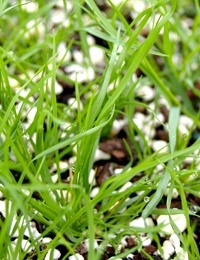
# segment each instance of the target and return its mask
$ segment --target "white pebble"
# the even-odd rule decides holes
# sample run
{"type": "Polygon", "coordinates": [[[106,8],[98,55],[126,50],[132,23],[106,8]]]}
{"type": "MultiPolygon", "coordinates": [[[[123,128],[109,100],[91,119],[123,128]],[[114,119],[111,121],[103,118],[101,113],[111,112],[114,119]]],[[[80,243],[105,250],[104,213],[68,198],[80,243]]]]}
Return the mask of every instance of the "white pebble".
{"type": "Polygon", "coordinates": [[[131,182],[126,182],[119,190],[119,192],[123,192],[127,190],[127,189],[133,185],[133,183],[131,182]]]}
{"type": "Polygon", "coordinates": [[[99,187],[94,187],[96,188],[93,188],[90,194],[90,197],[93,198],[97,195],[99,191],[99,187]]]}
{"type": "Polygon", "coordinates": [[[152,240],[149,235],[140,235],[140,237],[142,241],[142,246],[145,246],[143,247],[151,245],[152,241],[152,240]]]}
{"type": "Polygon", "coordinates": [[[62,60],[64,64],[65,63],[66,63],[70,61],[71,59],[71,54],[69,50],[68,50],[65,42],[61,42],[58,46],[57,49],[58,55],[57,53],[56,60],[58,62],[62,60]]]}
{"type": "Polygon", "coordinates": [[[154,225],[153,220],[150,218],[146,218],[145,220],[141,217],[135,219],[129,223],[129,226],[134,227],[145,228],[147,226],[151,226],[153,227],[154,225]]]}
{"type": "Polygon", "coordinates": [[[132,260],[134,256],[133,254],[130,254],[126,256],[126,259],[128,260],[132,260]]]}
{"type": "MultiPolygon", "coordinates": [[[[89,250],[89,241],[87,238],[84,242],[84,245],[87,250],[88,252],[89,250]]],[[[98,243],[95,239],[93,246],[94,249],[97,249],[98,247],[98,243]]]]}
{"type": "Polygon", "coordinates": [[[91,61],[93,65],[97,65],[103,62],[104,62],[104,52],[102,48],[95,46],[91,46],[90,49],[90,53],[91,61]]]}
{"type": "Polygon", "coordinates": [[[148,5],[147,2],[146,2],[142,0],[136,0],[132,1],[132,8],[136,13],[140,13],[144,11],[146,8],[147,10],[148,5]]]}
{"type": "Polygon", "coordinates": [[[73,166],[75,164],[76,160],[76,156],[73,156],[69,158],[68,162],[70,166],[73,166]]]}
{"type": "MultiPolygon", "coordinates": [[[[157,223],[158,225],[162,223],[164,225],[161,229],[160,235],[166,234],[167,235],[171,235],[175,233],[170,223],[170,220],[168,215],[160,215],[157,219],[157,223]]],[[[182,232],[186,229],[187,225],[185,216],[183,215],[185,214],[177,214],[175,215],[171,215],[172,220],[179,230],[181,232],[182,232]]]]}
{"type": "Polygon", "coordinates": [[[112,128],[111,130],[111,134],[113,135],[117,135],[127,123],[127,120],[124,119],[118,120],[115,119],[113,122],[112,128]]]}
{"type": "Polygon", "coordinates": [[[28,38],[32,36],[37,36],[41,39],[44,36],[45,32],[45,28],[44,24],[40,21],[35,20],[31,20],[27,23],[26,27],[27,29],[24,35],[25,38],[28,38]]]}
{"type": "Polygon", "coordinates": [[[111,158],[110,154],[104,152],[98,148],[97,149],[95,153],[94,161],[103,160],[109,160],[111,158]]]}
{"type": "MultiPolygon", "coordinates": [[[[163,259],[166,260],[170,259],[170,254],[168,252],[164,251],[164,250],[162,247],[163,251],[163,259]]],[[[160,250],[157,250],[157,252],[160,256],[161,254],[160,250]]]]}
{"type": "Polygon", "coordinates": [[[191,155],[191,157],[187,157],[184,159],[184,163],[189,164],[193,164],[191,163],[195,160],[194,159],[191,155]]]}
{"type": "Polygon", "coordinates": [[[94,45],[95,43],[95,38],[93,36],[89,35],[86,36],[88,44],[90,45],[94,45]]]}
{"type": "MultiPolygon", "coordinates": [[[[65,161],[59,161],[59,169],[62,171],[64,171],[68,169],[69,168],[69,164],[65,161]]],[[[56,171],[57,171],[57,164],[55,163],[54,162],[50,170],[51,172],[52,173],[56,171]]]]}
{"type": "Polygon", "coordinates": [[[149,138],[152,139],[155,135],[155,128],[154,128],[149,124],[147,124],[143,126],[142,130],[145,135],[145,136],[148,140],[149,138]]]}
{"type": "Polygon", "coordinates": [[[58,174],[55,174],[51,176],[52,181],[53,183],[57,183],[58,181],[58,174]]]}
{"type": "Polygon", "coordinates": [[[186,126],[182,125],[179,125],[178,128],[178,130],[181,136],[188,135],[189,131],[186,126]]]}
{"type": "Polygon", "coordinates": [[[167,153],[168,151],[168,145],[166,141],[162,140],[153,140],[152,142],[152,146],[151,144],[153,150],[156,152],[163,153],[167,153]]]}
{"type": "Polygon", "coordinates": [[[45,237],[41,239],[41,243],[46,244],[50,243],[52,240],[52,239],[48,237],[45,237]]]}
{"type": "Polygon", "coordinates": [[[156,165],[155,170],[157,173],[158,171],[158,173],[163,171],[164,170],[164,166],[162,164],[157,164],[159,165],[156,165]]]}
{"type": "Polygon", "coordinates": [[[2,202],[0,199],[0,211],[5,218],[6,216],[6,212],[8,215],[11,207],[11,202],[9,201],[3,200],[2,202]]]}
{"type": "Polygon", "coordinates": [[[125,248],[128,244],[126,240],[128,237],[129,236],[126,236],[122,237],[122,238],[120,242],[120,244],[124,246],[125,248]]]}
{"type": "Polygon", "coordinates": [[[51,17],[50,18],[52,23],[55,24],[59,24],[65,21],[66,19],[66,11],[63,9],[54,9],[51,14],[51,17]]]}
{"type": "MultiPolygon", "coordinates": [[[[121,2],[122,4],[124,0],[112,0],[111,2],[116,6],[121,4],[121,2]]],[[[110,4],[108,0],[106,0],[106,3],[109,7],[110,5],[110,4]]]]}
{"type": "Polygon", "coordinates": [[[38,11],[38,3],[36,2],[28,2],[28,4],[26,0],[24,2],[24,0],[21,2],[21,6],[22,10],[27,11],[25,12],[32,13],[38,11]]]}
{"type": "Polygon", "coordinates": [[[89,176],[89,184],[94,186],[96,184],[95,175],[96,173],[94,169],[91,169],[89,176]]]}
{"type": "Polygon", "coordinates": [[[187,252],[182,249],[184,248],[178,247],[180,248],[176,248],[176,250],[175,250],[177,255],[177,259],[180,260],[189,260],[188,253],[187,252]]]}
{"type": "Polygon", "coordinates": [[[142,128],[145,121],[145,115],[139,112],[137,112],[134,114],[133,121],[135,124],[139,129],[142,128]]]}
{"type": "MultiPolygon", "coordinates": [[[[172,198],[176,199],[177,197],[178,199],[179,194],[178,190],[175,188],[173,188],[172,193],[172,198]]],[[[164,195],[167,196],[169,192],[169,188],[168,187],[165,191],[164,195]]]]}
{"type": "Polygon", "coordinates": [[[32,247],[30,242],[27,240],[23,239],[21,242],[21,246],[22,250],[29,253],[34,250],[34,247],[32,247]]]}
{"type": "Polygon", "coordinates": [[[114,172],[112,172],[116,175],[120,175],[122,173],[123,169],[124,168],[118,168],[114,169],[114,172]]]}
{"type": "Polygon", "coordinates": [[[95,79],[95,75],[94,70],[90,67],[87,68],[79,65],[77,64],[72,64],[64,68],[66,73],[67,73],[69,78],[73,81],[77,81],[78,83],[82,83],[86,81],[91,81],[95,79]]]}
{"type": "MultiPolygon", "coordinates": [[[[18,88],[20,91],[20,87],[19,89],[20,85],[19,80],[18,82],[15,78],[9,77],[8,76],[8,80],[11,88],[16,89],[18,88]]],[[[21,94],[20,95],[21,97],[21,94]]]]}
{"type": "Polygon", "coordinates": [[[162,247],[164,252],[166,252],[170,255],[173,255],[175,251],[174,247],[173,246],[169,240],[165,240],[163,243],[163,246],[162,247]]]}
{"type": "Polygon", "coordinates": [[[155,90],[149,86],[142,86],[136,89],[136,95],[140,95],[138,96],[140,97],[145,101],[150,101],[154,98],[155,94],[155,90]]]}
{"type": "Polygon", "coordinates": [[[84,260],[84,257],[81,255],[77,253],[78,254],[73,255],[68,257],[68,260],[84,260]]]}
{"type": "Polygon", "coordinates": [[[68,104],[71,108],[72,109],[78,110],[77,109],[79,108],[81,111],[83,108],[83,104],[80,102],[78,103],[77,99],[73,97],[72,97],[68,99],[68,104]]]}
{"type": "Polygon", "coordinates": [[[154,119],[154,126],[157,127],[163,124],[165,120],[165,118],[163,114],[162,113],[158,113],[154,119]]]}
{"type": "MultiPolygon", "coordinates": [[[[56,80],[54,83],[54,91],[56,95],[58,95],[62,93],[63,92],[63,88],[61,84],[59,84],[56,80]]],[[[52,80],[53,79],[49,78],[47,84],[47,88],[49,93],[51,93],[52,84],[52,80]]]]}
{"type": "Polygon", "coordinates": [[[179,237],[175,234],[172,234],[169,239],[169,240],[174,247],[175,248],[179,248],[180,246],[180,241],[179,237]]]}
{"type": "Polygon", "coordinates": [[[65,11],[70,12],[72,10],[73,6],[72,2],[68,1],[65,2],[65,5],[63,0],[58,0],[55,2],[55,6],[59,7],[60,8],[65,8],[65,6],[67,10],[65,11]]]}
{"type": "Polygon", "coordinates": [[[191,128],[193,124],[193,120],[187,116],[185,115],[181,115],[179,121],[180,119],[179,123],[180,125],[184,125],[187,129],[190,129],[191,128]]]}
{"type": "Polygon", "coordinates": [[[83,63],[84,59],[83,52],[79,50],[74,50],[73,53],[73,57],[76,62],[80,64],[81,63],[83,63]]]}
{"type": "Polygon", "coordinates": [[[29,112],[27,115],[27,120],[30,125],[34,120],[37,112],[37,108],[35,107],[33,107],[29,112]]]}
{"type": "Polygon", "coordinates": [[[169,110],[170,110],[170,106],[167,100],[165,99],[167,98],[165,98],[161,95],[158,100],[158,105],[161,107],[165,107],[169,110]]]}
{"type": "Polygon", "coordinates": [[[36,239],[41,236],[41,235],[36,228],[37,227],[28,227],[30,228],[27,227],[24,232],[24,235],[28,236],[26,237],[31,237],[32,236],[36,239]],[[31,235],[30,233],[31,231],[31,235]]]}
{"type": "Polygon", "coordinates": [[[45,260],[58,260],[60,258],[61,254],[59,250],[55,249],[50,249],[47,253],[44,259],[45,260]],[[53,255],[53,259],[52,257],[53,255]]]}
{"type": "Polygon", "coordinates": [[[183,57],[182,59],[183,55],[182,57],[181,53],[177,53],[179,52],[172,54],[172,63],[173,61],[174,65],[178,65],[183,62],[183,57]]]}
{"type": "MultiPolygon", "coordinates": [[[[0,190],[0,199],[3,199],[4,197],[3,191],[2,193],[0,190]]],[[[0,186],[1,187],[4,189],[4,187],[1,183],[0,186]]]]}

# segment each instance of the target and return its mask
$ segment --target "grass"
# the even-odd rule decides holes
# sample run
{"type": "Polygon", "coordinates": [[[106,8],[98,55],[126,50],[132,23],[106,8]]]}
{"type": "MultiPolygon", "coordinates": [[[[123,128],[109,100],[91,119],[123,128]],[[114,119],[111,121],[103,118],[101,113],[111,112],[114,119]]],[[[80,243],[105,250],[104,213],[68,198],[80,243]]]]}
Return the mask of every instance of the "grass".
{"type": "Polygon", "coordinates": [[[153,258],[139,245],[118,254],[118,245],[124,235],[134,235],[140,239],[139,233],[146,232],[157,242],[157,247],[162,248],[158,236],[161,226],[134,228],[129,226],[130,222],[141,215],[144,219],[153,214],[158,215],[184,213],[187,223],[187,232],[181,234],[171,219],[171,224],[181,240],[183,249],[188,252],[189,259],[198,259],[199,253],[193,234],[194,226],[190,226],[190,216],[199,214],[191,212],[187,193],[200,198],[198,155],[200,140],[190,143],[193,132],[199,129],[199,100],[194,105],[186,93],[192,89],[199,98],[200,92],[194,86],[199,80],[198,69],[198,55],[199,47],[198,34],[200,11],[198,1],[184,1],[180,4],[175,1],[149,1],[149,7],[137,15],[130,25],[125,18],[129,0],[117,5],[109,1],[111,8],[107,16],[103,15],[93,0],[73,1],[73,10],[68,10],[69,1],[61,1],[66,9],[65,18],[69,24],[65,27],[64,23],[50,24],[53,7],[57,1],[52,1],[48,4],[41,0],[36,1],[39,7],[39,12],[28,13],[24,9],[25,5],[20,0],[11,6],[8,1],[1,1],[0,20],[1,27],[0,52],[0,172],[1,192],[6,201],[5,212],[0,221],[0,259],[25,259],[30,248],[34,248],[28,259],[34,256],[38,259],[43,259],[49,250],[60,245],[67,249],[64,259],[73,254],[78,245],[85,240],[89,241],[88,260],[100,259],[108,243],[114,247],[116,255],[112,260],[120,258],[138,250],[144,253],[149,260],[153,258]],[[121,114],[128,121],[127,133],[135,148],[138,161],[134,161],[130,147],[126,144],[130,159],[120,175],[114,175],[104,182],[94,198],[90,197],[92,185],[89,179],[94,162],[96,150],[102,137],[109,137],[113,122],[121,114]],[[153,120],[157,117],[160,97],[169,105],[169,122],[163,124],[169,135],[169,153],[153,152],[142,130],[134,124],[132,118],[138,106],[149,109],[149,105],[137,98],[137,86],[146,82],[155,87],[154,109],[149,112],[153,120]],[[95,78],[85,84],[77,80],[73,81],[60,67],[69,65],[74,61],[65,58],[72,53],[76,45],[83,52],[84,58],[83,66],[94,71],[95,78]],[[105,47],[101,46],[105,54],[105,68],[98,68],[92,63],[87,38],[88,33],[106,42],[105,47]],[[74,88],[74,94],[77,105],[76,110],[70,105],[58,102],[55,90],[57,79],[74,88]],[[192,118],[193,125],[184,137],[178,132],[179,120],[182,114],[192,118]],[[77,159],[66,167],[70,175],[70,182],[62,183],[62,171],[60,160],[68,160],[73,155],[77,159]],[[33,237],[30,220],[34,220],[46,226],[37,239],[33,237]],[[174,187],[178,190],[182,209],[171,208],[172,195],[174,187]],[[30,243],[24,251],[21,247],[25,230],[30,236],[30,243]],[[67,43],[62,59],[58,60],[58,46],[63,41],[67,43]],[[169,187],[165,209],[156,207],[164,197],[164,191],[169,187]],[[189,33],[185,33],[185,25],[182,21],[189,17],[193,18],[189,33]],[[125,184],[142,173],[142,177],[125,190],[121,190],[125,184]],[[53,183],[51,170],[55,164],[58,181],[53,183]],[[189,155],[193,158],[192,163],[185,170],[184,161],[189,155]],[[144,74],[134,82],[132,76],[139,69],[144,74]],[[156,174],[156,166],[162,164],[164,168],[163,174],[156,174]],[[52,241],[46,245],[41,239],[52,234],[52,241]],[[94,249],[94,242],[97,238],[101,241],[99,250],[94,249]],[[170,39],[172,32],[176,36],[177,42],[170,39]],[[181,60],[176,64],[174,60],[178,54],[181,60]],[[148,35],[142,37],[143,31],[148,30],[148,35]],[[149,30],[147,26],[153,21],[153,27],[149,30]],[[154,19],[159,14],[158,22],[154,19]],[[85,24],[86,15],[89,23],[85,24]],[[175,167],[180,167],[178,173],[175,167]],[[15,243],[11,239],[14,235],[15,243]]]}

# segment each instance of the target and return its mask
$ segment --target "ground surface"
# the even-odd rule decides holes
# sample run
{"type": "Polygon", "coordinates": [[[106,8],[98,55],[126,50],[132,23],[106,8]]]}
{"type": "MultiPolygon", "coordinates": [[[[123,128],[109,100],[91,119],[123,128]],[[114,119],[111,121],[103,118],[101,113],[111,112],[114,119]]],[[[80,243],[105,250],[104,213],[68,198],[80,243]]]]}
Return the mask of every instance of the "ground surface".
{"type": "Polygon", "coordinates": [[[197,3],[184,3],[177,6],[165,28],[161,30],[153,47],[147,45],[149,52],[131,72],[130,70],[134,56],[159,22],[158,16],[171,8],[170,0],[156,5],[157,1],[152,1],[152,5],[155,10],[131,44],[126,44],[142,23],[142,18],[146,19],[145,12],[151,5],[145,1],[129,1],[120,9],[118,3],[113,2],[117,8],[106,1],[53,1],[46,6],[43,1],[22,5],[16,1],[8,2],[4,7],[6,11],[2,16],[1,58],[2,78],[0,93],[1,119],[0,137],[1,205],[1,244],[5,251],[0,253],[1,259],[61,259],[103,259],[135,259],[198,259],[200,244],[200,203],[199,123],[200,89],[199,66],[197,52],[199,48],[198,31],[199,16],[197,3]],[[118,39],[107,32],[121,30],[119,45],[116,47],[118,39]],[[114,91],[120,88],[127,77],[123,91],[114,91]],[[6,8],[14,4],[18,5],[10,10],[6,8]],[[103,87],[107,85],[106,90],[102,92],[103,87]],[[108,23],[103,20],[102,13],[108,23]],[[129,26],[134,20],[138,21],[129,26]],[[106,113],[100,114],[107,108],[106,113]]]}

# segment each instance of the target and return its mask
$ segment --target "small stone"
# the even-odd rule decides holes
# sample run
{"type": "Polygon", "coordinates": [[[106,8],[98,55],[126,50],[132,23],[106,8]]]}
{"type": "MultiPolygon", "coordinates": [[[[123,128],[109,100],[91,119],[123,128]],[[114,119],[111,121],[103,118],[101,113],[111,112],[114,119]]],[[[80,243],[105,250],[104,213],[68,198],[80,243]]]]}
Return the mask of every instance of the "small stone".
{"type": "Polygon", "coordinates": [[[87,68],[77,64],[71,64],[64,69],[66,73],[67,73],[69,78],[73,81],[78,81],[76,82],[81,83],[94,80],[95,78],[95,74],[93,68],[89,67],[87,68]]]}
{"type": "Polygon", "coordinates": [[[31,20],[27,23],[26,28],[27,29],[25,34],[24,35],[25,38],[27,39],[31,37],[32,36],[36,36],[40,38],[40,39],[44,37],[45,31],[46,30],[44,24],[40,21],[35,20],[31,20]]]}
{"type": "Polygon", "coordinates": [[[140,235],[140,237],[142,241],[142,245],[143,247],[150,246],[152,242],[152,240],[149,235],[142,235],[144,234],[140,235]]]}
{"type": "Polygon", "coordinates": [[[68,257],[68,260],[84,260],[84,257],[81,255],[77,253],[78,254],[73,255],[68,257]]]}
{"type": "Polygon", "coordinates": [[[166,141],[162,140],[154,140],[152,141],[152,145],[151,145],[153,150],[156,152],[162,153],[166,153],[170,150],[168,150],[168,145],[166,141]]]}
{"type": "Polygon", "coordinates": [[[21,247],[24,252],[28,252],[29,253],[34,250],[34,247],[32,247],[30,242],[27,240],[23,239],[21,242],[21,247]]]}
{"type": "Polygon", "coordinates": [[[143,12],[144,10],[148,8],[148,6],[147,2],[145,2],[141,0],[135,0],[132,2],[132,6],[131,6],[134,11],[134,12],[139,13],[143,12]]]}
{"type": "Polygon", "coordinates": [[[127,243],[128,245],[127,240],[128,236],[123,236],[125,237],[122,237],[120,244],[124,246],[125,247],[127,247],[127,243]]]}
{"type": "Polygon", "coordinates": [[[88,44],[90,45],[94,45],[95,43],[95,38],[93,36],[89,35],[86,36],[88,44]]]}
{"type": "Polygon", "coordinates": [[[73,57],[76,62],[80,64],[84,62],[84,59],[83,52],[79,50],[74,50],[73,53],[73,57]]]}
{"type": "Polygon", "coordinates": [[[64,2],[63,0],[58,0],[55,2],[55,6],[61,9],[67,8],[66,9],[67,13],[68,12],[72,11],[73,7],[73,6],[72,2],[68,1],[64,2]]]}
{"type": "Polygon", "coordinates": [[[58,179],[58,174],[55,174],[51,176],[52,181],[53,183],[57,183],[58,179]]]}
{"type": "MultiPolygon", "coordinates": [[[[172,198],[176,199],[177,198],[179,197],[179,193],[177,189],[175,188],[173,188],[172,193],[172,198]]],[[[168,187],[165,191],[164,195],[167,196],[169,192],[169,188],[168,187]]]]}
{"type": "Polygon", "coordinates": [[[155,170],[157,173],[162,172],[164,170],[164,166],[162,164],[158,164],[157,166],[156,164],[155,170]]]}
{"type": "Polygon", "coordinates": [[[138,97],[140,97],[145,101],[150,101],[154,98],[155,94],[155,90],[149,86],[142,86],[136,89],[136,94],[140,96],[138,97]]]}
{"type": "Polygon", "coordinates": [[[179,125],[178,128],[178,130],[181,136],[186,135],[190,134],[189,133],[189,131],[186,126],[183,125],[179,125]]]}
{"type": "Polygon", "coordinates": [[[153,227],[154,225],[153,220],[150,218],[146,218],[145,220],[141,217],[135,219],[129,223],[129,226],[134,227],[145,228],[147,226],[151,226],[153,227]]]}
{"type": "MultiPolygon", "coordinates": [[[[174,234],[175,233],[170,223],[170,220],[168,215],[160,215],[157,219],[157,224],[164,224],[164,225],[161,229],[160,235],[162,236],[163,234],[170,235],[174,234]]],[[[186,219],[184,215],[185,214],[177,214],[175,215],[171,215],[171,218],[175,225],[176,225],[180,232],[183,232],[186,228],[187,226],[186,219]]]]}
{"type": "Polygon", "coordinates": [[[177,259],[180,260],[189,260],[188,253],[186,251],[185,252],[183,248],[179,247],[175,249],[177,255],[177,259]]]}
{"type": "Polygon", "coordinates": [[[192,119],[185,115],[181,115],[179,121],[180,119],[179,124],[186,126],[184,127],[187,127],[187,129],[190,129],[194,123],[192,119]]]}
{"type": "Polygon", "coordinates": [[[180,246],[180,241],[179,237],[175,234],[172,234],[169,239],[169,240],[174,247],[175,248],[179,248],[180,246]]]}
{"type": "MultiPolygon", "coordinates": [[[[88,239],[84,241],[84,245],[88,252],[89,250],[89,240],[88,239]]],[[[95,239],[93,246],[94,249],[97,249],[98,247],[98,243],[95,239]]]]}
{"type": "Polygon", "coordinates": [[[75,109],[75,110],[79,109],[82,110],[83,108],[83,106],[81,102],[77,103],[79,102],[74,98],[72,97],[68,99],[68,105],[69,105],[71,109],[75,109]]]}
{"type": "Polygon", "coordinates": [[[102,48],[95,46],[91,46],[90,49],[90,55],[92,64],[95,65],[102,64],[100,63],[104,62],[104,52],[102,48]]]}
{"type": "Polygon", "coordinates": [[[126,182],[119,190],[119,192],[123,192],[127,190],[127,189],[133,185],[133,183],[131,182],[126,182]]]}
{"type": "Polygon", "coordinates": [[[68,50],[65,42],[61,42],[58,46],[57,49],[58,55],[57,53],[56,60],[58,62],[62,60],[63,63],[66,63],[70,61],[71,59],[71,54],[69,50],[68,50]]]}
{"type": "Polygon", "coordinates": [[[41,239],[41,243],[46,244],[50,243],[52,240],[50,237],[45,237],[41,239]]]}
{"type": "Polygon", "coordinates": [[[62,9],[54,9],[51,14],[51,22],[54,24],[59,24],[66,20],[66,11],[62,9]]]}
{"type": "Polygon", "coordinates": [[[145,135],[146,138],[148,139],[148,138],[152,139],[155,135],[155,133],[156,133],[154,128],[149,124],[147,126],[147,124],[143,126],[142,130],[145,135]]]}
{"type": "Polygon", "coordinates": [[[111,133],[114,137],[115,136],[120,132],[127,123],[127,120],[123,119],[119,120],[114,120],[113,123],[111,131],[111,133]]]}
{"type": "Polygon", "coordinates": [[[165,240],[163,243],[163,246],[162,247],[164,252],[168,253],[170,256],[174,254],[175,250],[173,246],[169,240],[165,240]]]}
{"type": "Polygon", "coordinates": [[[118,168],[114,169],[114,172],[112,172],[116,175],[120,175],[122,173],[123,169],[124,168],[118,168]]]}
{"type": "Polygon", "coordinates": [[[29,112],[27,115],[27,120],[29,124],[30,125],[34,120],[37,112],[37,108],[35,107],[33,107],[29,112]]]}
{"type": "Polygon", "coordinates": [[[45,260],[58,260],[60,258],[61,254],[59,250],[55,249],[50,249],[47,253],[44,259],[45,260]],[[53,259],[52,257],[53,255],[53,259]]]}
{"type": "Polygon", "coordinates": [[[129,260],[133,260],[134,258],[133,259],[134,255],[132,254],[130,254],[126,256],[126,259],[129,260]]]}
{"type": "Polygon", "coordinates": [[[89,176],[89,184],[94,186],[96,183],[95,177],[96,171],[93,169],[91,169],[89,176]]]}
{"type": "Polygon", "coordinates": [[[135,124],[139,129],[142,128],[145,121],[145,115],[144,114],[140,112],[137,112],[134,114],[133,121],[135,124]]]}
{"type": "MultiPolygon", "coordinates": [[[[4,195],[2,191],[0,191],[0,199],[3,199],[4,197],[4,195]]],[[[4,190],[4,187],[1,183],[0,185],[0,188],[3,188],[4,190]]]]}
{"type": "MultiPolygon", "coordinates": [[[[56,95],[60,95],[63,91],[63,88],[61,84],[59,84],[56,80],[54,83],[54,91],[56,95]]],[[[48,80],[47,86],[49,94],[50,93],[51,93],[52,84],[52,80],[50,77],[48,80]]]]}
{"type": "Polygon", "coordinates": [[[5,200],[1,201],[0,199],[0,211],[3,216],[6,217],[6,201],[5,200]]]}
{"type": "Polygon", "coordinates": [[[28,4],[26,0],[24,1],[25,0],[21,1],[21,6],[22,10],[23,10],[29,13],[37,12],[38,10],[38,3],[36,2],[28,2],[28,4]]]}
{"type": "Polygon", "coordinates": [[[95,153],[94,161],[103,160],[109,160],[111,158],[110,154],[106,153],[101,150],[97,148],[96,152],[95,153]]]}
{"type": "MultiPolygon", "coordinates": [[[[19,88],[20,86],[19,80],[18,82],[15,78],[9,77],[8,76],[8,80],[11,88],[16,89],[18,89],[18,87],[20,91],[20,88],[19,88]]],[[[21,92],[20,95],[21,97],[21,92]]]]}
{"type": "Polygon", "coordinates": [[[94,187],[96,188],[93,188],[90,194],[90,197],[93,198],[97,195],[99,191],[99,187],[94,187]]]}

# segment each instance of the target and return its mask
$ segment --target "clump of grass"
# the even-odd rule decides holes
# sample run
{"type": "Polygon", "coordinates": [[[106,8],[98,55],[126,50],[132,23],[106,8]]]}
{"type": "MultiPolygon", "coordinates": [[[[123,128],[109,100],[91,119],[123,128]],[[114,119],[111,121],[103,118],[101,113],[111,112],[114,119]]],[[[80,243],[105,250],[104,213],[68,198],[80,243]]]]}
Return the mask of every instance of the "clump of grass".
{"type": "MultiPolygon", "coordinates": [[[[200,255],[193,236],[193,228],[190,224],[190,213],[186,193],[199,197],[199,171],[195,169],[195,158],[189,169],[181,168],[177,174],[175,167],[183,165],[185,159],[199,149],[199,139],[190,146],[189,143],[192,132],[199,124],[199,112],[185,93],[191,88],[198,97],[200,92],[192,86],[199,80],[197,69],[190,66],[197,59],[198,43],[196,29],[199,22],[199,4],[195,2],[194,22],[189,37],[183,34],[181,7],[174,1],[152,1],[149,7],[135,17],[130,25],[123,14],[128,0],[118,6],[109,1],[111,8],[110,17],[104,16],[93,0],[74,1],[72,10],[67,11],[68,1],[62,1],[67,14],[69,26],[51,25],[51,17],[56,1],[46,4],[42,1],[38,1],[38,11],[29,14],[24,9],[24,4],[17,0],[15,6],[6,1],[1,5],[0,16],[2,27],[0,65],[1,69],[0,80],[0,190],[6,202],[2,218],[0,222],[1,229],[0,236],[0,259],[23,259],[28,255],[43,260],[48,251],[61,245],[66,249],[65,259],[76,252],[76,248],[84,241],[89,241],[88,260],[100,259],[107,245],[111,244],[115,249],[116,259],[140,250],[149,259],[153,258],[145,252],[140,244],[123,252],[118,252],[118,246],[124,235],[134,235],[139,239],[139,233],[148,233],[157,243],[157,248],[162,248],[158,238],[160,226],[135,229],[128,224],[140,215],[145,219],[150,215],[173,214],[184,213],[187,223],[187,234],[181,235],[172,220],[170,220],[175,232],[179,235],[184,249],[192,259],[200,255]],[[113,175],[99,187],[99,191],[94,198],[89,197],[92,187],[89,179],[94,162],[95,153],[103,134],[109,136],[113,120],[120,114],[127,119],[128,133],[137,153],[137,163],[133,158],[130,147],[126,144],[130,159],[120,175],[113,175]],[[134,124],[132,118],[138,106],[150,108],[144,101],[138,101],[135,87],[144,80],[148,80],[156,90],[155,107],[159,106],[157,97],[162,96],[170,108],[169,122],[163,124],[169,135],[169,153],[152,152],[150,141],[145,139],[143,131],[134,124]],[[92,68],[95,76],[95,90],[92,82],[82,83],[77,80],[73,81],[61,68],[70,65],[72,61],[64,59],[76,46],[84,53],[84,66],[92,68]],[[100,69],[92,65],[87,37],[88,33],[106,42],[104,70],[100,69]],[[74,95],[78,109],[74,112],[71,105],[58,102],[55,87],[58,80],[64,82],[74,89],[74,95]],[[194,122],[188,137],[183,140],[178,133],[178,124],[181,114],[189,116],[194,122]],[[177,51],[176,42],[171,42],[170,31],[176,34],[182,46],[182,64],[178,67],[174,65],[173,56],[177,51]],[[67,166],[70,179],[67,183],[62,183],[62,171],[59,160],[68,159],[75,153],[75,161],[67,166]],[[182,209],[171,209],[172,194],[175,187],[179,191],[182,209]],[[33,234],[32,221],[45,225],[36,239],[33,234]],[[67,42],[66,51],[62,59],[58,60],[58,46],[63,41],[67,42]],[[169,190],[165,210],[157,207],[168,186],[169,190]],[[25,230],[30,237],[30,243],[25,249],[21,247],[25,230]],[[142,37],[150,22],[159,14],[158,22],[154,22],[146,37],[142,37]],[[123,189],[126,184],[142,172],[143,176],[127,188],[123,189]],[[138,68],[144,75],[134,83],[133,76],[138,68]],[[51,168],[56,165],[57,182],[53,183],[51,168]],[[164,174],[157,174],[155,169],[158,164],[164,167],[164,174]],[[46,245],[42,240],[52,234],[52,241],[46,245]],[[93,247],[97,238],[100,242],[99,251],[93,247]],[[89,16],[89,24],[85,25],[84,15],[89,16]],[[194,179],[189,177],[194,171],[197,175],[194,179]],[[158,58],[162,68],[154,61],[158,58]],[[7,24],[11,33],[7,34],[7,24]]],[[[153,119],[157,112],[150,109],[153,119]]]]}

